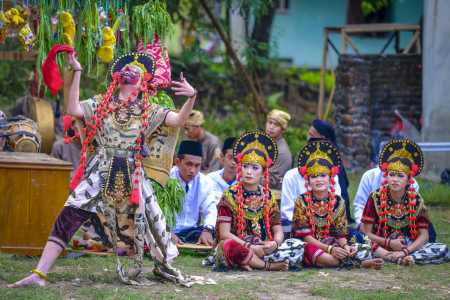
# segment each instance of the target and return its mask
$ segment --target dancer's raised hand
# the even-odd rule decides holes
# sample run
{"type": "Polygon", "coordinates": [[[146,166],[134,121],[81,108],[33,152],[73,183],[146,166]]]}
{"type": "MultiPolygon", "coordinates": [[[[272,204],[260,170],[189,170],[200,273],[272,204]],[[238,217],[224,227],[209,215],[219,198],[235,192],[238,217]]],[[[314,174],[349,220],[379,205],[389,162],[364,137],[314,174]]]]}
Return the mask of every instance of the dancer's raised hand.
{"type": "Polygon", "coordinates": [[[181,95],[186,96],[190,98],[192,98],[197,95],[197,90],[192,87],[183,76],[183,72],[180,73],[180,78],[181,82],[176,81],[172,81],[172,84],[176,86],[172,87],[172,88],[176,93],[174,94],[178,95],[181,95]]]}

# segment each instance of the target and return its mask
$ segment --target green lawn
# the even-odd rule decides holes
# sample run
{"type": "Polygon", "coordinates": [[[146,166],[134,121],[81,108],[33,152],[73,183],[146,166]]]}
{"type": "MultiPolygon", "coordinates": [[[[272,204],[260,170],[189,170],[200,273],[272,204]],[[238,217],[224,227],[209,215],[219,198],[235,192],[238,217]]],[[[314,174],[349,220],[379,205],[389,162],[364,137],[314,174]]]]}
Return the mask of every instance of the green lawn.
{"type": "MultiPolygon", "coordinates": [[[[381,271],[362,269],[336,271],[306,269],[296,273],[287,272],[237,271],[222,273],[212,272],[211,268],[201,267],[201,260],[206,256],[184,251],[174,265],[186,275],[197,275],[214,279],[218,285],[198,285],[188,288],[161,282],[148,287],[126,286],[120,282],[115,271],[115,257],[88,257],[75,260],[58,259],[48,274],[47,288],[31,287],[16,289],[7,289],[6,285],[27,276],[36,267],[38,259],[0,253],[0,299],[181,299],[346,299],[450,299],[450,264],[405,267],[393,265],[385,265],[381,271]]],[[[422,189],[427,182],[420,181],[421,191],[428,203],[433,192],[440,193],[438,197],[434,197],[433,205],[428,205],[429,215],[435,226],[438,236],[438,241],[450,245],[450,223],[444,220],[450,220],[449,189],[430,182],[429,188],[422,189]]],[[[144,259],[144,271],[149,279],[155,279],[152,273],[152,262],[148,259],[144,259]]],[[[351,186],[349,190],[352,199],[359,181],[358,176],[350,175],[351,186]]],[[[122,260],[127,268],[131,268],[133,260],[122,260]]]]}

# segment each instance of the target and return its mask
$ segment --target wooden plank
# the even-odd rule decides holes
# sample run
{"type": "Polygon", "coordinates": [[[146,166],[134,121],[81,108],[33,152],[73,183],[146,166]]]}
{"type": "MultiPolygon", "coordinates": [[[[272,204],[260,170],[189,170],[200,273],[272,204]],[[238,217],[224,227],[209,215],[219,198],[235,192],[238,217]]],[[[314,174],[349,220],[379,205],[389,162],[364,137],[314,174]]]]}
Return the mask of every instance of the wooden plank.
{"type": "Polygon", "coordinates": [[[30,170],[28,169],[41,170],[49,170],[68,171],[72,171],[74,168],[72,164],[68,166],[54,166],[50,165],[32,164],[18,164],[14,165],[7,163],[2,163],[0,160],[0,168],[9,169],[25,169],[30,170]]]}
{"type": "Polygon", "coordinates": [[[322,60],[321,75],[321,79],[319,89],[318,109],[317,111],[318,117],[320,120],[323,109],[323,106],[325,94],[325,84],[326,64],[326,54],[328,50],[328,32],[325,28],[324,30],[324,34],[323,51],[322,60]]]}
{"type": "Polygon", "coordinates": [[[30,176],[30,170],[0,169],[0,193],[2,197],[0,204],[0,246],[28,246],[28,230],[29,210],[30,176]]]}
{"type": "Polygon", "coordinates": [[[416,40],[416,54],[422,54],[421,43],[421,39],[420,32],[419,30],[419,35],[417,39],[416,40]]]}
{"type": "Polygon", "coordinates": [[[345,39],[350,45],[356,53],[357,54],[359,54],[359,52],[356,47],[350,39],[346,33],[347,32],[343,32],[343,35],[345,39]]]}
{"type": "MultiPolygon", "coordinates": [[[[5,253],[11,254],[15,254],[33,256],[37,256],[42,254],[44,249],[44,247],[28,247],[8,246],[2,246],[1,250],[5,253]]],[[[65,249],[58,257],[63,258],[68,257],[69,249],[65,249]]]]}
{"type": "Polygon", "coordinates": [[[38,55],[37,51],[31,51],[31,50],[27,52],[23,51],[18,52],[12,51],[0,51],[0,61],[4,60],[5,61],[36,61],[37,59],[37,55],[38,55]]]}
{"type": "Polygon", "coordinates": [[[347,42],[345,38],[345,32],[344,30],[346,29],[342,29],[341,32],[341,54],[346,54],[347,46],[347,42]]]}
{"type": "Polygon", "coordinates": [[[32,153],[10,152],[0,152],[0,168],[26,169],[30,169],[55,170],[53,169],[62,170],[73,170],[73,166],[71,163],[67,162],[51,157],[47,154],[41,153],[32,153]]]}
{"type": "Polygon", "coordinates": [[[331,33],[339,33],[343,28],[347,33],[366,32],[375,32],[398,31],[415,31],[420,30],[420,25],[415,24],[393,23],[380,23],[376,24],[355,24],[340,26],[324,27],[331,33]]]}
{"type": "Polygon", "coordinates": [[[414,44],[420,35],[420,31],[416,31],[414,34],[413,38],[410,41],[407,46],[404,50],[402,54],[408,54],[414,44]]]}
{"type": "Polygon", "coordinates": [[[63,207],[69,195],[69,191],[68,187],[70,183],[70,171],[58,171],[36,170],[31,170],[30,176],[31,177],[29,210],[30,210],[28,226],[29,240],[28,246],[33,247],[44,247],[54,222],[59,213],[63,207]]]}
{"type": "Polygon", "coordinates": [[[330,109],[333,98],[335,92],[336,86],[336,79],[331,57],[330,52],[328,52],[328,56],[329,60],[331,73],[333,80],[333,86],[330,94],[329,97],[325,113],[324,114],[322,119],[325,120],[326,120],[330,109]]]}

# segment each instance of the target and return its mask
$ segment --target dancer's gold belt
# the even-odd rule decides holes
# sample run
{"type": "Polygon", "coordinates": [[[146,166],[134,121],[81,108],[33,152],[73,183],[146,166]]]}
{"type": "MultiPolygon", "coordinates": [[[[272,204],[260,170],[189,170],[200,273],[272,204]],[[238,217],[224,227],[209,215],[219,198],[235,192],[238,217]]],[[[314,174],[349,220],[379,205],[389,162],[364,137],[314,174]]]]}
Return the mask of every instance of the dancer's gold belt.
{"type": "MultiPolygon", "coordinates": [[[[106,155],[109,157],[120,157],[133,158],[134,156],[134,151],[130,151],[125,149],[115,148],[105,148],[106,152],[106,155]]],[[[97,155],[99,151],[97,147],[96,150],[97,155]]]]}

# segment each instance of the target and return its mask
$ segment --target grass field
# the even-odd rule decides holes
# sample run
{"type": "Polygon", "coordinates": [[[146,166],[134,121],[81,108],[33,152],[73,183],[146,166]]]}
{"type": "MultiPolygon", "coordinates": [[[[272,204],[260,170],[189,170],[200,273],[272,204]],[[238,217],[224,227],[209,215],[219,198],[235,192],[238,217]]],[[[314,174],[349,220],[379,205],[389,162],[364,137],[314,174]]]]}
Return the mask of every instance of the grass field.
{"type": "MultiPolygon", "coordinates": [[[[214,279],[218,285],[196,285],[190,288],[164,283],[157,283],[148,287],[132,287],[121,284],[115,271],[115,257],[89,257],[77,259],[58,259],[49,272],[46,288],[32,287],[17,289],[7,289],[6,285],[27,276],[36,265],[39,259],[0,253],[0,299],[300,299],[422,299],[450,299],[450,264],[404,267],[393,265],[385,265],[380,271],[361,269],[336,271],[324,269],[304,269],[300,272],[294,273],[288,272],[236,271],[225,273],[212,272],[211,268],[201,267],[201,261],[206,256],[184,251],[173,265],[187,275],[197,275],[214,279]]],[[[450,189],[437,184],[420,181],[420,190],[429,205],[429,215],[435,226],[438,236],[438,241],[450,245],[450,223],[445,220],[450,220],[450,189]],[[430,184],[429,188],[423,188],[426,184],[430,184]]],[[[360,176],[351,176],[350,194],[351,200],[356,192],[360,176]]],[[[144,259],[144,271],[149,279],[155,279],[152,273],[152,261],[144,259]]],[[[131,268],[133,260],[123,260],[125,266],[131,268]]]]}

